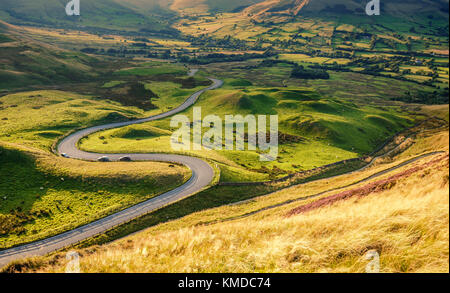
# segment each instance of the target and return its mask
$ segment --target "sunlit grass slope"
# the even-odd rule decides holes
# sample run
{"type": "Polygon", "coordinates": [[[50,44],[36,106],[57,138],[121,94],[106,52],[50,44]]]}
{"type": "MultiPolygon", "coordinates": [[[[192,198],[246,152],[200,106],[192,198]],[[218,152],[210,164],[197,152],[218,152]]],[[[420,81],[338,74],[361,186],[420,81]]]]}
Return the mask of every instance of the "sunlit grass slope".
{"type": "Polygon", "coordinates": [[[0,58],[2,61],[0,64],[0,90],[26,87],[32,85],[51,85],[59,83],[76,82],[87,81],[92,78],[98,76],[98,71],[94,66],[98,63],[98,59],[86,55],[78,52],[73,52],[64,50],[52,45],[47,44],[31,39],[25,35],[20,27],[13,26],[2,21],[0,15],[0,58]]]}
{"type": "MultiPolygon", "coordinates": [[[[237,203],[203,210],[199,209],[176,220],[168,221],[162,220],[154,222],[159,224],[137,234],[106,245],[80,249],[82,271],[87,272],[318,272],[364,272],[368,261],[365,256],[368,251],[375,250],[380,254],[380,272],[448,272],[449,231],[448,152],[448,125],[441,128],[425,127],[400,145],[397,151],[377,160],[371,167],[357,172],[311,182],[292,187],[237,203]],[[355,195],[325,204],[317,203],[347,192],[355,195]],[[404,162],[435,151],[444,152],[422,158],[405,165],[404,162]],[[305,206],[309,208],[293,216],[292,211],[305,206]]],[[[64,271],[66,262],[62,253],[44,258],[37,258],[16,263],[5,270],[9,271],[64,271]]],[[[422,107],[427,113],[444,117],[448,115],[448,106],[422,107]]],[[[185,208],[182,201],[172,209],[162,210],[152,217],[172,218],[172,212],[185,208]]],[[[250,198],[253,189],[247,189],[250,198]]]]}
{"type": "Polygon", "coordinates": [[[104,124],[109,122],[134,118],[142,115],[143,111],[133,107],[124,107],[118,103],[105,100],[97,100],[90,97],[61,91],[34,91],[14,94],[0,97],[0,141],[13,142],[49,150],[53,143],[61,136],[72,130],[89,126],[104,124]]]}
{"type": "MultiPolygon", "coordinates": [[[[367,251],[376,250],[380,255],[380,272],[448,272],[449,225],[448,157],[443,156],[432,165],[367,196],[343,201],[299,215],[288,217],[287,212],[295,206],[290,206],[246,219],[206,226],[189,227],[171,231],[151,230],[103,247],[81,251],[81,271],[86,272],[364,272],[368,262],[365,258],[367,251]]],[[[37,271],[60,272],[65,270],[65,261],[61,260],[52,265],[42,267],[37,271]]],[[[41,260],[29,263],[30,267],[45,263],[41,260]]]]}
{"type": "Polygon", "coordinates": [[[35,149],[26,149],[11,144],[7,145],[0,143],[0,202],[0,249],[8,247],[13,245],[44,238],[92,221],[175,188],[185,182],[190,176],[190,171],[185,167],[154,162],[130,163],[111,163],[105,164],[63,159],[35,149]]]}
{"type": "Polygon", "coordinates": [[[83,0],[80,9],[81,16],[66,17],[65,8],[68,1],[50,0],[27,1],[25,0],[3,0],[0,4],[1,13],[0,16],[5,20],[9,22],[29,25],[48,26],[64,28],[82,28],[86,30],[117,30],[136,31],[140,29],[144,29],[148,32],[161,34],[174,32],[166,18],[174,13],[162,8],[156,9],[159,5],[153,1],[147,3],[145,11],[140,5],[134,5],[134,0],[129,1],[103,0],[83,0]]]}

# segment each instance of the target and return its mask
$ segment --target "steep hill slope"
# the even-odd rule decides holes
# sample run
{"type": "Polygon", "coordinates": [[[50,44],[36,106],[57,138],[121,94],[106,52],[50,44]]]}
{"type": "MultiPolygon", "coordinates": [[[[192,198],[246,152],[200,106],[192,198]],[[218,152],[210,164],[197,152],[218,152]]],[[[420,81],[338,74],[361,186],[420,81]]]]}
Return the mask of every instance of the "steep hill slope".
{"type": "MultiPolygon", "coordinates": [[[[382,12],[390,15],[403,16],[408,16],[410,17],[417,13],[432,12],[442,14],[448,14],[448,8],[449,0],[408,0],[404,1],[388,0],[380,1],[382,12]]],[[[325,12],[325,11],[337,13],[344,13],[355,12],[364,13],[366,4],[370,1],[342,0],[329,1],[325,0],[309,0],[309,4],[304,7],[304,12],[325,12]]]]}
{"type": "Polygon", "coordinates": [[[76,53],[60,49],[54,46],[42,43],[31,39],[22,34],[20,28],[0,21],[0,89],[9,89],[19,87],[25,87],[31,85],[49,85],[63,82],[82,81],[88,80],[97,74],[93,66],[97,61],[95,58],[87,56],[81,53],[76,53]]]}
{"type": "MultiPolygon", "coordinates": [[[[342,0],[331,1],[325,0],[267,0],[251,6],[243,10],[244,14],[255,16],[256,15],[288,14],[293,15],[317,14],[352,15],[365,15],[365,6],[370,1],[342,0]]],[[[386,0],[381,2],[381,6],[382,14],[392,15],[399,17],[406,17],[410,18],[419,13],[433,13],[440,16],[448,15],[448,10],[449,0],[439,0],[435,1],[429,0],[410,0],[404,1],[386,0]]]]}
{"type": "Polygon", "coordinates": [[[18,244],[48,237],[87,223],[158,195],[181,185],[189,178],[190,172],[187,168],[180,166],[169,167],[169,164],[153,162],[134,165],[119,163],[109,166],[79,161],[68,161],[51,155],[44,151],[32,148],[19,147],[14,144],[4,144],[0,141],[0,176],[9,178],[0,182],[0,191],[2,195],[0,209],[0,248],[3,249],[18,244]]]}
{"type": "Polygon", "coordinates": [[[183,13],[191,13],[224,12],[236,12],[254,4],[259,3],[265,0],[171,0],[171,4],[170,8],[175,11],[183,13]]]}
{"type": "MultiPolygon", "coordinates": [[[[82,272],[282,272],[364,272],[371,259],[367,258],[368,253],[377,253],[380,258],[380,272],[386,273],[399,272],[448,272],[448,239],[449,207],[448,174],[449,162],[447,145],[447,153],[427,157],[384,175],[382,180],[378,179],[352,187],[343,188],[344,193],[355,194],[354,198],[349,197],[323,205],[317,204],[330,197],[339,195],[343,192],[333,191],[318,199],[306,199],[305,195],[343,184],[350,179],[346,176],[307,184],[246,202],[194,214],[179,220],[166,223],[102,247],[93,247],[79,251],[82,272]],[[229,214],[241,213],[246,209],[262,208],[271,201],[287,196],[304,200],[266,210],[246,217],[237,217],[231,222],[216,221],[229,214]],[[298,213],[299,207],[313,207],[298,213]]],[[[11,265],[6,271],[13,272],[64,272],[66,263],[62,254],[45,259],[41,258],[11,265]]],[[[448,141],[448,130],[427,138],[429,142],[421,141],[410,149],[421,151],[448,141]]],[[[393,162],[385,162],[369,170],[350,175],[353,180],[393,165],[398,165],[406,156],[398,155],[393,162]]]]}
{"type": "Polygon", "coordinates": [[[81,16],[67,16],[65,10],[65,5],[70,1],[62,0],[39,0],[35,1],[21,0],[2,0],[0,3],[0,19],[15,24],[41,25],[54,27],[67,28],[80,28],[86,30],[122,30],[135,31],[145,29],[146,32],[158,34],[174,34],[177,32],[170,28],[170,22],[166,19],[170,13],[165,6],[163,1],[155,0],[146,2],[135,0],[126,1],[106,0],[85,0],[81,1],[81,16]]]}
{"type": "Polygon", "coordinates": [[[265,0],[148,0],[81,0],[81,16],[67,16],[65,12],[65,5],[70,1],[66,0],[38,0],[34,1],[22,0],[1,0],[0,5],[0,19],[15,24],[42,25],[63,28],[75,28],[98,31],[107,30],[143,31],[154,34],[177,35],[176,30],[172,29],[173,19],[179,15],[192,15],[200,13],[233,12],[265,0]]]}
{"type": "MultiPolygon", "coordinates": [[[[253,18],[260,16],[287,15],[295,16],[312,14],[319,16],[326,14],[345,16],[364,15],[366,1],[344,0],[329,1],[325,0],[171,0],[167,1],[161,0],[83,0],[81,7],[81,17],[67,17],[64,8],[68,0],[38,0],[34,1],[20,0],[2,0],[0,4],[0,19],[16,24],[26,24],[99,31],[110,30],[127,31],[132,32],[141,31],[152,34],[177,35],[177,31],[172,28],[173,23],[178,17],[191,16],[202,14],[213,14],[225,12],[240,12],[253,18]]],[[[384,0],[382,4],[382,13],[402,18],[414,18],[426,13],[441,17],[448,17],[448,0],[408,0],[399,2],[394,0],[384,0]]]]}

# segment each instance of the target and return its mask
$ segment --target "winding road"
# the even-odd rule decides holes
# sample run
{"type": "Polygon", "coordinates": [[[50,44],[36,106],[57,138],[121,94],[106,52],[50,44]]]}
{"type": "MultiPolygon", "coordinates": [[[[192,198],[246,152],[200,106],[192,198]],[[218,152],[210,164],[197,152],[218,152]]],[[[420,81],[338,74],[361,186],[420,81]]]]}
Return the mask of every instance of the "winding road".
{"type": "Polygon", "coordinates": [[[193,105],[204,92],[219,88],[223,85],[223,81],[211,78],[210,79],[214,84],[193,94],[180,106],[170,111],[157,115],[142,119],[118,123],[114,123],[88,128],[69,135],[60,142],[57,148],[58,154],[64,154],[74,159],[78,159],[90,161],[95,161],[102,156],[106,156],[112,161],[116,161],[125,156],[129,157],[134,161],[148,161],[169,162],[182,164],[192,170],[192,176],[185,184],[175,189],[124,210],[88,224],[49,238],[9,249],[0,252],[0,268],[15,260],[36,256],[42,256],[77,243],[81,241],[100,234],[112,228],[130,221],[200,191],[211,183],[215,175],[213,168],[206,162],[198,158],[180,155],[160,154],[105,154],[93,153],[82,151],[77,148],[79,142],[82,138],[99,131],[143,123],[166,118],[181,112],[193,105]]]}
{"type": "MultiPolygon", "coordinates": [[[[88,224],[49,238],[9,249],[0,252],[0,268],[15,260],[36,256],[42,256],[69,246],[102,233],[106,231],[175,202],[200,191],[212,182],[215,174],[211,166],[204,161],[198,158],[180,155],[162,154],[133,154],[129,153],[117,154],[105,154],[85,152],[78,149],[78,143],[82,138],[99,131],[148,122],[169,117],[185,110],[194,104],[204,92],[219,88],[223,85],[223,81],[211,78],[212,85],[193,94],[180,106],[170,111],[157,115],[137,120],[118,123],[113,123],[89,128],[73,133],[62,140],[57,147],[58,154],[65,154],[71,158],[92,161],[96,161],[99,157],[107,156],[110,161],[117,161],[124,156],[129,157],[134,161],[153,161],[177,163],[187,166],[192,172],[191,178],[183,185],[175,189],[124,210],[88,224]]],[[[426,157],[439,154],[444,152],[431,152],[408,160],[402,163],[345,186],[328,190],[302,198],[287,201],[242,215],[223,220],[225,221],[234,220],[250,216],[257,213],[295,202],[320,196],[326,193],[353,186],[381,176],[426,157]]],[[[347,174],[362,171],[373,165],[376,159],[386,156],[395,151],[399,146],[389,152],[372,159],[368,165],[358,170],[348,172],[347,174]]],[[[193,76],[197,71],[191,70],[188,76],[193,76]]],[[[232,205],[245,203],[250,200],[246,200],[232,205]]],[[[334,176],[326,179],[338,177],[334,176]]]]}

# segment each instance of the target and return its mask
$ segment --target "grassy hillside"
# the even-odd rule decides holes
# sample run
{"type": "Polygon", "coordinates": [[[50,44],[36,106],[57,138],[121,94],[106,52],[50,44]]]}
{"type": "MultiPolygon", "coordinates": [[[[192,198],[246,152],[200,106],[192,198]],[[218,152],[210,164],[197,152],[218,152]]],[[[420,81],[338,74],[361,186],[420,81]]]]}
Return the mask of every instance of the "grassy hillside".
{"type": "Polygon", "coordinates": [[[208,4],[210,11],[215,12],[237,12],[249,6],[262,1],[263,0],[208,0],[204,1],[208,4]]]}
{"type": "MultiPolygon", "coordinates": [[[[448,0],[409,0],[400,2],[393,0],[381,1],[381,13],[386,14],[404,17],[410,17],[418,12],[431,13],[436,13],[442,16],[448,15],[448,0]]],[[[340,14],[356,12],[359,13],[365,13],[366,2],[351,0],[336,0],[331,3],[325,0],[309,0],[307,5],[304,6],[302,12],[324,12],[340,14]]]]}
{"type": "Polygon", "coordinates": [[[103,217],[172,189],[184,183],[190,177],[190,172],[184,167],[155,162],[149,163],[113,163],[106,165],[99,163],[92,163],[75,160],[66,160],[35,149],[25,148],[10,144],[0,143],[0,177],[9,179],[0,181],[0,249],[27,242],[51,236],[103,217]]]}
{"type": "MultiPolygon", "coordinates": [[[[352,0],[337,0],[332,2],[325,0],[266,0],[247,8],[244,13],[253,15],[264,14],[281,14],[304,15],[310,13],[324,13],[337,15],[354,14],[364,15],[367,2],[352,0]]],[[[393,0],[381,1],[381,14],[395,15],[399,17],[410,17],[419,12],[432,13],[436,13],[442,16],[448,15],[448,0],[440,0],[436,1],[430,0],[412,0],[400,2],[393,0]]]]}
{"type": "Polygon", "coordinates": [[[115,102],[98,100],[88,96],[83,96],[71,93],[56,91],[35,91],[8,95],[0,98],[0,136],[1,141],[18,143],[46,150],[50,150],[51,146],[58,138],[75,129],[116,121],[123,121],[143,115],[143,111],[133,107],[125,107],[115,102]]]}
{"type": "MultiPolygon", "coordinates": [[[[365,3],[352,0],[339,0],[332,3],[324,0],[231,0],[197,0],[193,1],[181,0],[164,1],[160,0],[128,0],[124,1],[112,0],[83,0],[80,17],[67,17],[64,8],[66,4],[66,0],[40,0],[31,2],[24,0],[3,0],[0,4],[0,19],[16,24],[25,24],[49,26],[63,28],[80,28],[84,30],[105,31],[109,30],[135,32],[141,31],[149,34],[177,36],[177,31],[172,28],[172,23],[179,16],[190,16],[231,12],[240,13],[250,18],[270,16],[303,15],[313,14],[318,15],[329,14],[337,16],[359,16],[364,15],[365,3]]],[[[440,18],[448,18],[448,0],[433,1],[429,0],[409,0],[406,4],[392,0],[383,2],[382,13],[393,16],[408,20],[420,19],[424,13],[440,18]]]]}
{"type": "Polygon", "coordinates": [[[64,0],[36,1],[29,3],[24,0],[4,0],[0,5],[2,12],[0,16],[8,20],[15,22],[50,25],[69,26],[90,26],[98,28],[107,28],[118,29],[126,20],[128,28],[143,28],[150,25],[154,26],[151,30],[156,33],[158,28],[170,29],[170,24],[163,18],[168,17],[173,17],[180,13],[188,13],[229,12],[241,10],[249,6],[264,0],[176,0],[84,0],[81,4],[81,11],[82,17],[73,19],[65,17],[65,5],[69,2],[64,0]]]}
{"type": "MultiPolygon", "coordinates": [[[[360,156],[370,152],[396,132],[412,124],[411,118],[405,113],[401,113],[397,107],[385,108],[358,105],[338,99],[323,98],[310,88],[293,87],[281,88],[266,88],[255,86],[246,86],[244,90],[240,85],[245,84],[245,80],[227,79],[224,88],[203,94],[196,105],[202,108],[203,117],[212,112],[223,118],[229,114],[279,115],[279,137],[280,149],[278,159],[273,162],[264,163],[259,161],[259,153],[255,151],[191,151],[190,153],[198,156],[212,158],[230,167],[224,167],[222,180],[250,180],[246,175],[237,176],[238,169],[245,174],[250,171],[259,179],[278,177],[290,173],[310,169],[335,162],[360,156]]],[[[81,142],[81,148],[91,151],[134,152],[170,152],[170,134],[174,129],[170,128],[170,118],[149,123],[144,126],[130,126],[122,130],[128,133],[139,133],[143,130],[156,128],[166,131],[156,136],[152,135],[148,136],[118,135],[117,129],[94,134],[81,142]]],[[[192,109],[183,112],[192,119],[192,109]]]]}
{"type": "Polygon", "coordinates": [[[193,15],[213,13],[236,12],[256,3],[258,3],[265,0],[171,0],[169,6],[171,10],[176,12],[182,15],[193,15]]]}
{"type": "Polygon", "coordinates": [[[159,163],[114,163],[106,165],[59,158],[49,153],[53,144],[62,136],[75,129],[117,121],[121,121],[142,116],[146,112],[135,107],[126,107],[119,103],[61,91],[45,90],[6,95],[0,97],[0,177],[11,179],[0,181],[0,249],[50,236],[89,222],[150,198],[179,186],[189,178],[191,172],[182,166],[159,163]]]}
{"type": "MultiPolygon", "coordinates": [[[[415,138],[405,152],[385,158],[370,168],[360,172],[305,184],[236,204],[198,212],[177,220],[158,225],[148,230],[107,245],[78,250],[81,256],[81,271],[86,272],[231,272],[364,272],[369,261],[364,257],[368,251],[376,251],[380,256],[380,272],[449,272],[448,261],[449,186],[448,130],[427,131],[415,138]],[[432,150],[444,150],[446,153],[425,158],[365,182],[355,183],[379,172],[396,166],[407,159],[432,150]],[[306,195],[323,194],[313,199],[305,199],[306,195]],[[348,195],[337,201],[329,198],[337,198],[344,194],[348,195]]],[[[65,259],[59,254],[45,258],[38,258],[16,263],[4,270],[12,272],[64,272],[66,263],[65,259]]]]}
{"type": "MultiPolygon", "coordinates": [[[[190,171],[178,165],[158,163],[91,163],[57,157],[49,151],[62,136],[76,129],[157,114],[180,105],[189,95],[209,85],[208,76],[225,80],[223,87],[203,94],[195,105],[202,108],[202,115],[279,115],[279,154],[276,162],[259,161],[260,151],[191,151],[184,154],[206,158],[220,169],[220,184],[86,241],[80,247],[111,241],[145,228],[149,230],[108,245],[82,250],[82,270],[86,272],[364,272],[366,251],[380,252],[382,272],[448,272],[448,84],[448,0],[382,0],[382,17],[367,17],[364,12],[366,1],[342,0],[81,0],[81,17],[66,17],[64,7],[68,0],[0,0],[0,178],[11,178],[0,182],[0,249],[44,238],[90,222],[179,186],[189,178],[190,171]],[[405,130],[376,154],[385,156],[371,162],[372,157],[328,167],[323,165],[367,155],[400,130],[405,130]],[[234,183],[272,180],[293,174],[287,181],[250,185],[234,183]],[[427,115],[441,117],[431,119],[415,128],[406,130],[427,115]],[[187,76],[188,69],[200,69],[195,76],[187,76]],[[419,157],[435,150],[443,153],[419,157]]],[[[99,152],[171,152],[170,141],[173,130],[167,119],[96,133],[80,141],[80,149],[99,152]]],[[[64,271],[65,262],[61,255],[15,263],[7,271],[64,271]]],[[[192,117],[192,107],[181,114],[192,117]]]]}

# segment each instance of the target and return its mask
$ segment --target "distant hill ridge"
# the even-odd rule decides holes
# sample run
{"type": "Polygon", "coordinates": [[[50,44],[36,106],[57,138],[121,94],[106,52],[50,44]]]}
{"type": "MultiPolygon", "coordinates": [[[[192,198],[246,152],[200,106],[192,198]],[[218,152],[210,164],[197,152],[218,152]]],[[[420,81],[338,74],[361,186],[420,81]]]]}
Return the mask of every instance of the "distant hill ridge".
{"type": "MultiPolygon", "coordinates": [[[[91,28],[97,30],[139,31],[151,34],[178,35],[173,25],[180,17],[222,13],[240,13],[250,17],[268,17],[280,15],[321,15],[325,14],[340,15],[351,14],[364,15],[365,7],[369,0],[81,0],[81,17],[70,17],[65,14],[65,6],[70,0],[0,0],[0,19],[13,24],[40,25],[64,28],[71,28],[87,30],[91,28]]],[[[382,13],[404,18],[412,19],[416,15],[427,13],[437,16],[448,18],[449,8],[449,0],[382,0],[382,13]]]]}
{"type": "Polygon", "coordinates": [[[28,85],[51,85],[59,82],[80,81],[86,81],[91,79],[96,74],[95,69],[91,66],[97,62],[95,58],[87,56],[81,53],[73,53],[57,47],[34,40],[25,35],[21,28],[4,22],[0,20],[0,35],[5,41],[0,43],[1,47],[0,54],[0,91],[5,88],[19,88],[28,85]]]}
{"type": "MultiPolygon", "coordinates": [[[[247,15],[254,16],[277,14],[290,14],[295,16],[300,14],[317,13],[325,13],[340,14],[351,13],[364,14],[366,5],[370,1],[352,0],[270,0],[265,0],[244,9],[243,13],[247,15]]],[[[430,12],[448,16],[448,11],[449,0],[405,0],[401,1],[395,0],[381,0],[382,11],[387,14],[398,16],[407,16],[412,17],[417,13],[430,12]]]]}

